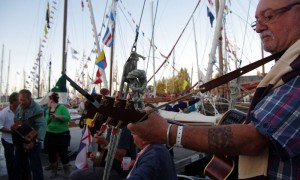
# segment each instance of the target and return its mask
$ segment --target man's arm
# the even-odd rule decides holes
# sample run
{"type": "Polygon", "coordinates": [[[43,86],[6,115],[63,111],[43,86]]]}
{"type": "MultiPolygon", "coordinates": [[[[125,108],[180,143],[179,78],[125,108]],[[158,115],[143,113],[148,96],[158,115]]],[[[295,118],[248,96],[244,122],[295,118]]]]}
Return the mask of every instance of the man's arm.
{"type": "Polygon", "coordinates": [[[6,119],[4,114],[2,113],[0,113],[0,132],[9,133],[11,133],[11,130],[4,127],[4,126],[6,119]]]}
{"type": "MultiPolygon", "coordinates": [[[[252,124],[244,125],[246,124],[234,124],[236,125],[204,126],[184,126],[183,129],[181,143],[183,147],[191,149],[202,152],[207,152],[215,154],[224,155],[234,155],[239,154],[250,155],[254,155],[258,153],[265,147],[268,145],[268,139],[260,134],[255,128],[252,124]]],[[[154,113],[149,114],[148,119],[140,123],[132,124],[128,124],[128,129],[142,138],[147,143],[152,143],[166,144],[167,140],[167,129],[169,125],[167,121],[158,114],[154,112],[154,113]]],[[[169,141],[171,145],[176,144],[177,130],[178,125],[172,125],[169,135],[169,141]]]]}
{"type": "MultiPolygon", "coordinates": [[[[4,133],[11,133],[11,130],[4,127],[0,128],[0,132],[4,132],[4,133]]],[[[1,127],[1,126],[0,126],[1,127]]]]}

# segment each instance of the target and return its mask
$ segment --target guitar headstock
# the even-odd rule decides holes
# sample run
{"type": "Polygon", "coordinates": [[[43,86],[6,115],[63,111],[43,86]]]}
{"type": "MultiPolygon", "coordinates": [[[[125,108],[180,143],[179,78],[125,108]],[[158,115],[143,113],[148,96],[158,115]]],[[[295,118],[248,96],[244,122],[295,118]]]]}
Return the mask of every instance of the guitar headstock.
{"type": "Polygon", "coordinates": [[[120,97],[114,97],[103,94],[102,95],[98,94],[92,94],[93,98],[97,101],[98,101],[100,105],[97,109],[91,102],[87,101],[86,104],[86,117],[89,118],[96,120],[101,121],[101,123],[105,123],[105,122],[110,125],[115,126],[122,127],[130,123],[133,123],[146,119],[146,112],[143,110],[135,109],[134,103],[131,100],[119,98],[120,97]]]}

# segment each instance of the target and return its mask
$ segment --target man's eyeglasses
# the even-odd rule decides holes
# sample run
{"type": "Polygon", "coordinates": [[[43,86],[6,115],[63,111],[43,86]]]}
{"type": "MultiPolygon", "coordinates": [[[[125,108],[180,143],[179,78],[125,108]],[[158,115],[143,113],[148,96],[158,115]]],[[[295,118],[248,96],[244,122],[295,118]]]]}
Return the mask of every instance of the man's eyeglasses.
{"type": "Polygon", "coordinates": [[[251,26],[255,31],[257,23],[262,24],[268,23],[272,23],[276,18],[274,17],[276,17],[283,14],[288,11],[292,9],[294,6],[299,5],[300,5],[300,2],[297,2],[290,4],[284,7],[276,9],[276,10],[269,9],[265,10],[262,14],[262,17],[258,19],[252,23],[251,22],[251,26]]]}

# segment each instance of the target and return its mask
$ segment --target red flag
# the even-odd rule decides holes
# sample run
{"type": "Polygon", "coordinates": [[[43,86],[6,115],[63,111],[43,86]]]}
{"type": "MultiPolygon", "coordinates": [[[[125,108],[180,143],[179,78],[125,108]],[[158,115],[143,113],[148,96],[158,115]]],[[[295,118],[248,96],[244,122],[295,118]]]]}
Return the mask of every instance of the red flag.
{"type": "Polygon", "coordinates": [[[95,79],[94,84],[98,84],[102,83],[101,76],[99,68],[98,69],[96,73],[96,81],[95,79]]]}

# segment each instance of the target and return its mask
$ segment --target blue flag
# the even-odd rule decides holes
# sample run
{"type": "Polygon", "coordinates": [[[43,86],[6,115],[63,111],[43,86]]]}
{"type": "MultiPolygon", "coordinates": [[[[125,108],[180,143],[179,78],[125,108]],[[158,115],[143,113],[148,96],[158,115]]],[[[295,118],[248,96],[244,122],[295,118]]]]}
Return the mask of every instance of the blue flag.
{"type": "Polygon", "coordinates": [[[211,28],[213,26],[213,22],[215,18],[211,11],[210,10],[208,6],[207,7],[207,16],[208,16],[210,20],[211,28]]]}

